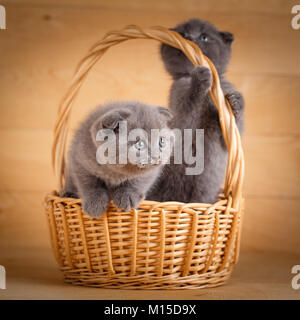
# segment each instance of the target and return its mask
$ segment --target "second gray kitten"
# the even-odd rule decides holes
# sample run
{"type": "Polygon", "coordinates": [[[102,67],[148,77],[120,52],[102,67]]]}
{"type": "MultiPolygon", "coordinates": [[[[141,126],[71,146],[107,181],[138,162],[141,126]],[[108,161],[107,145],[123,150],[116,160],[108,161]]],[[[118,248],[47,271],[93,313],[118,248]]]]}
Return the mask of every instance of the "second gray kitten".
{"type": "Polygon", "coordinates": [[[61,197],[80,197],[83,202],[83,210],[91,216],[98,217],[105,211],[110,200],[119,208],[127,211],[138,206],[148,190],[160,173],[162,165],[166,160],[162,156],[161,149],[165,147],[166,141],[164,136],[158,136],[153,143],[157,144],[160,150],[155,159],[149,152],[150,146],[143,137],[139,137],[137,141],[126,141],[127,148],[133,147],[140,156],[137,162],[131,163],[126,152],[127,164],[121,164],[119,160],[122,152],[118,152],[119,143],[120,123],[126,121],[128,133],[134,129],[141,128],[150,136],[152,129],[164,129],[166,134],[169,130],[167,124],[172,116],[167,108],[150,106],[136,102],[117,102],[96,108],[81,125],[75,135],[70,149],[65,189],[61,193],[61,197]],[[101,129],[108,130],[109,134],[114,133],[116,138],[117,156],[115,164],[108,163],[100,165],[96,158],[96,154],[99,147],[109,140],[99,141],[96,137],[101,129]]]}
{"type": "MultiPolygon", "coordinates": [[[[166,68],[174,80],[172,85],[169,104],[171,112],[174,116],[170,124],[171,128],[188,129],[204,129],[204,171],[198,175],[185,175],[186,164],[174,164],[166,165],[161,176],[147,195],[147,199],[159,201],[172,201],[212,203],[216,201],[220,188],[225,176],[227,157],[227,151],[220,126],[218,112],[210,96],[209,90],[212,83],[212,78],[210,70],[202,66],[195,67],[180,50],[166,45],[161,45],[161,55],[166,68]]],[[[242,95],[236,91],[230,82],[225,79],[224,74],[231,55],[231,45],[234,38],[230,32],[220,31],[210,23],[197,19],[193,19],[177,26],[173,29],[179,33],[185,38],[191,40],[199,46],[204,54],[212,60],[219,74],[222,89],[229,101],[236,118],[237,125],[241,131],[243,125],[244,102],[242,95]]]]}

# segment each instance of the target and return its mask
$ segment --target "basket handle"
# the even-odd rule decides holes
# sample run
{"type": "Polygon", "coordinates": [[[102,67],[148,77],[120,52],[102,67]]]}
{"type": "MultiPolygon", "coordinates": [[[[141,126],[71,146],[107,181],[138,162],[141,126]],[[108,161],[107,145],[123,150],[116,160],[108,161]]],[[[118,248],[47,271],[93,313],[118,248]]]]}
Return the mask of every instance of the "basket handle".
{"type": "Polygon", "coordinates": [[[61,102],[58,109],[58,116],[54,130],[54,139],[52,147],[52,164],[57,181],[57,187],[59,190],[63,187],[65,178],[65,165],[66,143],[69,129],[70,117],[73,104],[76,97],[89,72],[97,62],[110,47],[132,39],[153,39],[181,50],[194,65],[203,65],[209,68],[212,72],[213,82],[210,92],[212,98],[218,110],[220,123],[222,131],[228,152],[228,159],[224,189],[225,197],[232,196],[233,199],[232,206],[238,208],[240,204],[242,187],[244,175],[244,158],[239,131],[236,125],[234,116],[229,103],[224,97],[220,84],[218,74],[212,62],[204,55],[199,47],[194,43],[185,39],[176,32],[163,27],[152,27],[143,29],[135,25],[129,25],[119,31],[113,31],[109,32],[99,41],[92,46],[88,53],[79,63],[75,71],[71,85],[61,102]]]}

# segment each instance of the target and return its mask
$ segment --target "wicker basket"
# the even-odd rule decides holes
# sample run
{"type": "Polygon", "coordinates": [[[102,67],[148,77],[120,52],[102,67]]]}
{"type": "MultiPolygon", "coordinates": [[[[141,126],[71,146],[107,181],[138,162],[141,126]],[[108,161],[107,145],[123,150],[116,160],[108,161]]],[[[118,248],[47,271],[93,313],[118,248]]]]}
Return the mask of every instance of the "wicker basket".
{"type": "Polygon", "coordinates": [[[72,85],[60,105],[55,129],[52,153],[52,160],[60,191],[64,183],[65,153],[70,114],[73,102],[89,72],[102,55],[112,46],[131,39],[154,39],[182,50],[194,65],[205,65],[211,69],[213,77],[211,95],[219,111],[220,122],[228,151],[228,163],[223,195],[215,204],[142,201],[138,209],[123,213],[111,203],[106,213],[98,219],[91,218],[82,211],[81,199],[60,198],[56,192],[47,195],[45,201],[47,217],[49,222],[52,246],[66,282],[79,285],[107,288],[142,289],[192,289],[219,286],[228,280],[238,259],[243,203],[241,190],[244,173],[244,159],[240,137],[230,105],[224,97],[215,67],[194,43],[184,39],[177,33],[161,27],[142,29],[136,26],[127,26],[122,31],[109,32],[102,40],[95,44],[78,65],[72,85]]]}

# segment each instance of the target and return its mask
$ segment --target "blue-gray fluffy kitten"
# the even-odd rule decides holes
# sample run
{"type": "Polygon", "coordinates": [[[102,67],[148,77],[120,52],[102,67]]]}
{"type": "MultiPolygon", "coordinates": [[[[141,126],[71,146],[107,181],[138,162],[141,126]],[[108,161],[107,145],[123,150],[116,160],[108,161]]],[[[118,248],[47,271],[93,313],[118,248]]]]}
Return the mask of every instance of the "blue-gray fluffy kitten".
{"type": "MultiPolygon", "coordinates": [[[[119,208],[127,211],[138,206],[140,201],[144,199],[146,193],[160,173],[163,164],[167,162],[162,155],[161,149],[165,147],[167,141],[163,134],[171,131],[167,124],[172,116],[167,108],[151,106],[136,102],[116,102],[98,108],[90,114],[77,131],[72,142],[69,154],[65,189],[60,194],[64,197],[78,197],[82,199],[84,211],[91,216],[98,217],[105,211],[110,200],[119,208]],[[121,133],[120,125],[126,123],[128,133],[135,129],[142,129],[150,137],[152,129],[165,129],[161,136],[157,136],[151,143],[157,144],[159,151],[153,156],[150,151],[150,144],[145,137],[138,136],[135,141],[119,140],[121,133]],[[116,163],[100,163],[96,157],[98,147],[111,144],[112,134],[116,137],[116,163]],[[132,162],[129,158],[129,149],[137,153],[138,157],[132,162]],[[99,140],[99,131],[108,135],[103,139],[99,140]],[[125,153],[126,163],[121,163],[120,159],[125,153]]],[[[113,159],[107,149],[103,154],[113,159]]]]}
{"type": "MultiPolygon", "coordinates": [[[[186,175],[185,170],[188,164],[184,163],[182,165],[174,164],[166,165],[161,176],[147,194],[147,199],[159,201],[170,201],[214,203],[216,200],[225,176],[227,157],[227,152],[220,125],[218,112],[210,96],[209,90],[212,83],[211,73],[206,67],[200,66],[195,67],[180,50],[166,45],[161,45],[161,55],[166,68],[174,81],[171,89],[169,107],[174,116],[170,123],[170,128],[191,129],[204,129],[204,171],[198,175],[186,175]]],[[[234,38],[231,33],[220,31],[210,23],[195,19],[178,25],[173,29],[179,33],[185,38],[191,40],[199,46],[204,54],[212,60],[219,74],[222,89],[229,101],[236,118],[237,125],[241,131],[243,125],[244,103],[241,93],[235,90],[231,83],[224,78],[224,74],[231,55],[231,45],[234,38]]]]}

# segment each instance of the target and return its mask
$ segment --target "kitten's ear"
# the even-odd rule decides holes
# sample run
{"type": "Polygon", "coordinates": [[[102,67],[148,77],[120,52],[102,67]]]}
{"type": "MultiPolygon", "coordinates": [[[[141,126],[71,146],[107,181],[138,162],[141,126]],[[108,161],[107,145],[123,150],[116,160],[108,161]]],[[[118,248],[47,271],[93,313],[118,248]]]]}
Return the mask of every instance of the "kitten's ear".
{"type": "Polygon", "coordinates": [[[132,113],[128,110],[116,110],[106,114],[101,118],[102,128],[106,129],[110,129],[115,130],[117,127],[120,121],[126,120],[130,115],[132,113]]]}
{"type": "Polygon", "coordinates": [[[170,121],[173,117],[173,116],[169,109],[165,107],[158,107],[158,110],[160,114],[164,116],[167,121],[170,121]]]}
{"type": "Polygon", "coordinates": [[[104,129],[108,129],[107,133],[112,131],[116,132],[119,126],[119,122],[125,120],[130,116],[131,112],[128,110],[115,110],[105,114],[96,120],[95,121],[91,127],[90,130],[91,135],[94,142],[96,142],[96,138],[99,131],[99,130],[104,129]]]}
{"type": "Polygon", "coordinates": [[[232,43],[234,39],[234,35],[232,33],[228,32],[220,32],[221,37],[222,37],[224,42],[230,44],[232,43]]]}

